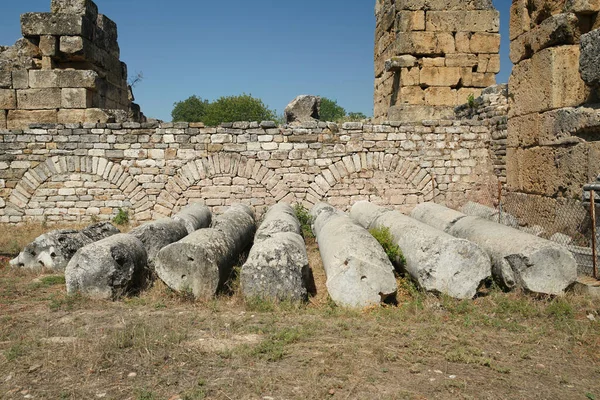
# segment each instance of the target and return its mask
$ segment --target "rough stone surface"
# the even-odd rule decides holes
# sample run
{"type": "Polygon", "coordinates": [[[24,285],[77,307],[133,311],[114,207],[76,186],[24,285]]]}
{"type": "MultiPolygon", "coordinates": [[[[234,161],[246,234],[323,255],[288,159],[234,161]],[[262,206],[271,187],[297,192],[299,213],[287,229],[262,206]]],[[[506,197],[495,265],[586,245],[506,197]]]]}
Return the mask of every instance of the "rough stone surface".
{"type": "Polygon", "coordinates": [[[509,226],[515,228],[519,228],[519,223],[517,219],[513,216],[505,212],[501,212],[497,209],[473,202],[467,202],[460,210],[461,212],[467,215],[479,217],[498,223],[509,226]]]}
{"type": "Polygon", "coordinates": [[[595,87],[600,86],[600,28],[581,36],[581,49],[579,69],[582,78],[586,84],[595,87]]]}
{"type": "Polygon", "coordinates": [[[158,276],[172,289],[179,292],[190,292],[197,298],[210,298],[218,292],[229,278],[234,265],[238,262],[240,254],[250,245],[255,231],[255,223],[253,211],[247,206],[237,205],[232,207],[223,214],[216,218],[212,228],[197,230],[183,239],[164,248],[160,251],[155,263],[155,269],[158,276]]]}
{"type": "Polygon", "coordinates": [[[33,269],[45,268],[57,271],[64,271],[69,261],[79,249],[87,245],[105,238],[119,233],[119,230],[110,223],[99,223],[87,227],[80,231],[74,230],[55,230],[42,235],[35,239],[32,243],[28,244],[16,258],[10,261],[10,265],[14,267],[33,269]]]}
{"type": "Polygon", "coordinates": [[[242,267],[240,275],[241,290],[246,298],[263,298],[281,300],[302,301],[307,299],[307,285],[309,274],[308,258],[304,241],[301,235],[301,227],[293,209],[288,203],[279,203],[269,209],[256,233],[254,243],[247,260],[242,267]]]}
{"type": "Polygon", "coordinates": [[[300,95],[287,105],[284,112],[285,119],[287,123],[300,123],[311,122],[320,119],[320,106],[321,100],[319,96],[304,95],[300,95]]]}
{"type": "Polygon", "coordinates": [[[553,295],[561,295],[577,280],[577,263],[571,253],[565,248],[555,243],[521,231],[477,217],[467,216],[461,213],[433,203],[424,203],[414,209],[411,216],[429,225],[455,236],[469,240],[477,244],[489,254],[492,260],[492,270],[494,278],[505,289],[521,288],[528,292],[553,295]]]}
{"type": "Polygon", "coordinates": [[[189,235],[199,229],[209,227],[212,220],[212,212],[207,206],[196,203],[192,203],[173,216],[173,220],[183,224],[189,235]]]}
{"type": "Polygon", "coordinates": [[[483,281],[491,276],[491,265],[489,257],[484,251],[475,244],[463,239],[459,239],[396,211],[392,211],[368,202],[358,202],[353,205],[350,215],[353,219],[366,229],[386,227],[390,230],[395,242],[400,248],[406,260],[405,270],[419,286],[428,291],[447,295],[454,298],[463,299],[473,298],[483,281]]]}
{"type": "Polygon", "coordinates": [[[133,236],[126,234],[118,234],[88,245],[78,250],[67,266],[65,273],[67,291],[70,295],[79,292],[87,296],[103,299],[116,299],[140,289],[144,279],[144,271],[147,261],[147,254],[142,242],[133,236]]]}
{"type": "Polygon", "coordinates": [[[394,268],[381,246],[368,231],[356,223],[347,215],[324,203],[320,203],[314,206],[311,211],[314,221],[313,228],[318,242],[324,267],[327,277],[326,285],[330,296],[337,305],[346,307],[359,308],[377,305],[395,296],[397,289],[394,273],[394,268]]]}
{"type": "Polygon", "coordinates": [[[162,219],[144,224],[130,231],[129,234],[139,239],[143,244],[148,256],[148,266],[154,270],[155,260],[160,250],[170,244],[179,241],[188,235],[188,231],[181,222],[168,218],[162,218],[162,219]]]}

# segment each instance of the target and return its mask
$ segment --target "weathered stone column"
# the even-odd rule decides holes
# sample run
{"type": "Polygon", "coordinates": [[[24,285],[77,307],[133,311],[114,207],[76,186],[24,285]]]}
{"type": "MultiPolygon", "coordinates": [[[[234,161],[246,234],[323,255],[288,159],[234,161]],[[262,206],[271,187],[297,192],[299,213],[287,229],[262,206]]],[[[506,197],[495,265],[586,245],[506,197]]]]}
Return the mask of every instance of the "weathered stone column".
{"type": "Polygon", "coordinates": [[[492,270],[495,280],[506,289],[521,288],[529,292],[554,295],[561,295],[577,279],[577,264],[571,253],[565,248],[555,243],[507,226],[476,217],[469,216],[434,203],[423,203],[414,209],[411,216],[429,225],[455,236],[469,240],[481,246],[490,256],[492,260],[492,270]]]}
{"type": "Polygon", "coordinates": [[[242,292],[246,298],[258,297],[281,300],[301,301],[307,299],[307,281],[309,277],[308,258],[304,241],[301,235],[301,226],[292,207],[286,203],[280,203],[271,207],[267,213],[255,236],[255,240],[246,262],[241,269],[240,279],[242,292]]]}
{"type": "Polygon", "coordinates": [[[208,298],[216,294],[230,276],[232,269],[238,261],[241,254],[251,243],[255,230],[254,214],[249,207],[242,205],[235,205],[216,218],[212,228],[197,230],[183,239],[167,246],[160,251],[155,263],[155,270],[157,274],[169,287],[178,292],[189,291],[197,298],[208,298]]]}
{"type": "Polygon", "coordinates": [[[142,242],[134,236],[127,234],[118,234],[88,245],[78,250],[67,266],[65,273],[67,290],[70,295],[77,292],[96,298],[114,299],[140,288],[142,282],[147,261],[147,254],[142,242]]]}
{"type": "Polygon", "coordinates": [[[491,265],[489,257],[478,245],[463,239],[459,239],[396,211],[392,211],[368,202],[358,202],[352,207],[351,217],[366,229],[387,227],[406,259],[406,271],[419,286],[428,291],[445,294],[455,298],[464,299],[473,298],[482,282],[491,275],[491,265]]]}
{"type": "Polygon", "coordinates": [[[394,268],[380,244],[368,231],[356,223],[347,215],[324,203],[320,203],[314,206],[310,213],[314,219],[314,228],[327,278],[326,286],[333,301],[340,306],[353,307],[365,307],[375,305],[395,295],[397,291],[397,287],[394,274],[394,268]]]}
{"type": "Polygon", "coordinates": [[[190,234],[199,229],[210,226],[212,219],[212,213],[209,207],[196,203],[192,203],[173,216],[174,220],[182,223],[190,234]]]}
{"type": "Polygon", "coordinates": [[[183,223],[169,218],[163,218],[156,221],[146,223],[128,232],[137,238],[143,243],[148,255],[148,267],[154,269],[155,260],[160,250],[170,244],[178,241],[189,234],[183,223]]]}
{"type": "Polygon", "coordinates": [[[87,227],[80,231],[74,230],[56,230],[43,234],[25,247],[16,258],[10,261],[11,266],[31,269],[46,268],[61,272],[65,270],[70,260],[79,249],[94,242],[119,233],[119,230],[110,223],[98,223],[87,227]]]}

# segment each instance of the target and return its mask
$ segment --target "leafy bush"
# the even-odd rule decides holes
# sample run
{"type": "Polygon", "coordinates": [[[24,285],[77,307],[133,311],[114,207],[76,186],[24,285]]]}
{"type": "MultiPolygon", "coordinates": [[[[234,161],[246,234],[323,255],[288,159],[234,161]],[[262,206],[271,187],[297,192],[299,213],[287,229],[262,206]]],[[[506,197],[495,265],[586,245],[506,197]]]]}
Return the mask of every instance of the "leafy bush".
{"type": "Polygon", "coordinates": [[[248,121],[275,121],[279,119],[276,113],[268,108],[260,99],[254,98],[250,95],[242,94],[244,95],[222,97],[212,102],[207,101],[196,96],[192,96],[186,100],[174,104],[174,108],[171,114],[174,122],[202,122],[208,126],[216,126],[225,122],[248,121]]]}
{"type": "Polygon", "coordinates": [[[332,100],[323,96],[321,99],[320,116],[320,121],[330,121],[332,122],[340,120],[346,116],[346,110],[342,107],[338,105],[336,100],[332,100]]]}
{"type": "Polygon", "coordinates": [[[171,114],[173,122],[202,122],[209,104],[208,101],[194,95],[185,100],[175,103],[171,114]]]}
{"type": "Polygon", "coordinates": [[[294,207],[295,212],[298,219],[301,225],[303,236],[306,238],[313,238],[314,236],[311,225],[313,221],[309,211],[303,204],[297,203],[294,207]]]}
{"type": "Polygon", "coordinates": [[[117,214],[113,219],[113,223],[117,225],[127,225],[129,222],[129,215],[127,211],[120,208],[119,209],[117,214]]]}
{"type": "Polygon", "coordinates": [[[404,268],[406,261],[399,246],[395,242],[393,237],[388,227],[383,227],[373,228],[369,231],[374,238],[380,243],[387,255],[391,262],[399,268],[404,268]]]}

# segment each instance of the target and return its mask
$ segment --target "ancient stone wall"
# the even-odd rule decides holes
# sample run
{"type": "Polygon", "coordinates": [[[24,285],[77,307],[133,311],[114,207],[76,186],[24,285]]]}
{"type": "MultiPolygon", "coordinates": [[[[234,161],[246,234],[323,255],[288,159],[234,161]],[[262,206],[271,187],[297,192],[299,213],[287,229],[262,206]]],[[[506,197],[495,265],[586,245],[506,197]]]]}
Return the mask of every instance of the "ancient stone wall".
{"type": "MultiPolygon", "coordinates": [[[[596,133],[600,132],[600,115],[598,111],[598,52],[600,48],[598,37],[600,2],[584,0],[516,0],[512,3],[510,32],[511,42],[510,56],[515,65],[509,83],[510,103],[508,135],[507,177],[509,190],[549,199],[568,198],[579,198],[584,184],[594,180],[600,172],[600,147],[596,133]]],[[[544,201],[548,212],[557,205],[551,201],[544,201]]]]}
{"type": "Polygon", "coordinates": [[[341,126],[329,123],[308,123],[298,127],[278,127],[273,123],[235,123],[216,128],[205,127],[201,124],[175,123],[157,124],[153,123],[38,125],[23,131],[0,130],[0,222],[17,223],[32,219],[55,221],[110,220],[120,208],[128,210],[133,220],[142,221],[171,214],[190,202],[202,202],[218,213],[231,203],[242,202],[252,205],[260,213],[269,205],[281,200],[311,204],[324,200],[346,210],[357,200],[367,200],[406,211],[424,201],[435,200],[442,203],[455,204],[488,196],[496,188],[489,121],[471,118],[463,120],[424,121],[420,123],[387,123],[380,125],[347,122],[341,126]]]}
{"type": "Polygon", "coordinates": [[[478,97],[484,88],[495,84],[495,76],[500,70],[499,48],[500,44],[499,25],[499,14],[490,0],[376,0],[376,7],[374,117],[378,120],[414,121],[453,116],[453,107],[465,103],[470,96],[478,97]]]}
{"type": "Polygon", "coordinates": [[[23,37],[13,47],[0,47],[0,129],[25,129],[32,123],[55,123],[106,122],[112,120],[143,119],[138,106],[132,103],[133,96],[127,84],[127,66],[119,60],[120,52],[117,40],[117,26],[113,21],[98,12],[97,6],[90,0],[52,0],[50,13],[28,13],[21,16],[21,26],[23,37]]]}

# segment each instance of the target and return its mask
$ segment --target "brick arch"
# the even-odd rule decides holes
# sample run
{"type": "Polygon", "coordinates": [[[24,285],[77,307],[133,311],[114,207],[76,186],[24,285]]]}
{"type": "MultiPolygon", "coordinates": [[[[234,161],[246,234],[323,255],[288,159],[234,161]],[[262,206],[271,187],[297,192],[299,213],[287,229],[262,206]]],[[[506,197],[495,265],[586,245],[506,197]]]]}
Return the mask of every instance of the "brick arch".
{"type": "Polygon", "coordinates": [[[360,200],[369,200],[384,205],[393,206],[400,209],[422,202],[433,200],[435,195],[435,179],[427,170],[413,161],[404,159],[397,155],[375,152],[373,153],[359,153],[347,156],[322,171],[311,184],[312,196],[307,195],[307,202],[312,204],[311,197],[330,202],[342,208],[351,206],[352,202],[360,200]],[[347,202],[331,201],[336,199],[335,191],[345,185],[350,186],[354,185],[354,189],[347,189],[345,195],[347,202]],[[386,183],[378,188],[372,185],[375,178],[382,180],[386,183]],[[371,187],[360,187],[361,182],[371,184],[371,187]]]}
{"type": "Polygon", "coordinates": [[[12,191],[5,207],[11,210],[12,215],[23,216],[29,207],[29,202],[38,189],[53,177],[73,173],[77,173],[95,175],[110,183],[123,192],[131,202],[134,213],[138,213],[150,209],[151,204],[146,193],[141,184],[128,174],[122,166],[118,164],[101,157],[77,156],[56,156],[50,158],[27,171],[12,191]]]}
{"type": "Polygon", "coordinates": [[[242,194],[234,192],[245,180],[249,181],[247,189],[261,189],[265,191],[265,206],[284,200],[290,200],[292,195],[282,176],[265,166],[261,161],[243,156],[235,153],[216,153],[207,157],[190,161],[177,170],[176,174],[168,180],[164,190],[160,194],[154,207],[155,218],[159,216],[170,216],[195,199],[200,199],[205,202],[209,202],[213,197],[204,196],[210,191],[214,191],[223,188],[223,196],[227,196],[227,191],[232,191],[224,205],[238,201],[252,205],[253,193],[246,193],[242,194]],[[208,185],[206,181],[220,178],[232,178],[231,183],[224,182],[222,186],[208,185]],[[240,178],[240,182],[236,182],[234,178],[240,178]],[[192,190],[194,190],[194,197],[190,196],[192,190]]]}

